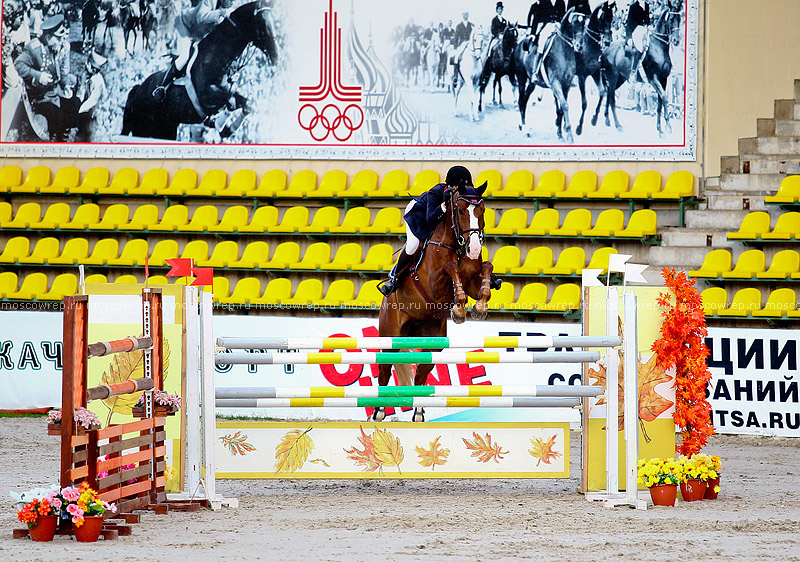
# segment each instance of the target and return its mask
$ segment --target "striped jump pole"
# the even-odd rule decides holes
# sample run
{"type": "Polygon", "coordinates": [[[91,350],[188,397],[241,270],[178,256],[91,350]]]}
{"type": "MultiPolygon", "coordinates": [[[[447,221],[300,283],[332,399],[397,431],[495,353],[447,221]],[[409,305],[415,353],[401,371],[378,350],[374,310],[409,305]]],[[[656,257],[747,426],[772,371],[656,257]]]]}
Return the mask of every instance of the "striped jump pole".
{"type": "Polygon", "coordinates": [[[290,364],[295,365],[304,364],[444,364],[501,363],[571,363],[594,362],[599,360],[599,351],[578,351],[576,352],[392,352],[355,352],[351,353],[329,352],[307,353],[300,352],[278,353],[268,353],[226,352],[216,354],[215,361],[216,365],[225,365],[242,364],[251,365],[290,364]]]}
{"type": "Polygon", "coordinates": [[[242,399],[215,399],[215,405],[219,408],[270,408],[321,407],[332,408],[395,407],[464,408],[489,407],[494,408],[575,407],[580,404],[580,398],[550,397],[515,397],[507,396],[471,397],[446,397],[442,396],[412,397],[396,396],[392,397],[344,398],[264,398],[242,399]]]}
{"type": "Polygon", "coordinates": [[[283,399],[308,398],[368,398],[409,397],[491,397],[495,396],[516,397],[565,397],[574,398],[599,396],[604,392],[602,386],[570,385],[538,385],[516,386],[478,385],[438,386],[360,386],[338,387],[237,387],[216,388],[215,399],[250,399],[279,398],[283,399]]]}
{"type": "Polygon", "coordinates": [[[289,350],[319,349],[323,350],[346,349],[370,349],[393,350],[424,349],[446,349],[537,348],[606,347],[620,346],[621,338],[612,336],[459,336],[457,337],[367,337],[293,338],[249,337],[217,337],[217,346],[229,350],[243,349],[264,350],[270,349],[289,350]]]}
{"type": "Polygon", "coordinates": [[[88,344],[88,357],[98,357],[108,355],[114,353],[129,352],[153,347],[153,339],[150,337],[129,337],[120,340],[116,340],[105,342],[100,342],[88,344]]]}
{"type": "Polygon", "coordinates": [[[87,401],[110,398],[108,397],[134,393],[138,391],[151,390],[155,387],[154,380],[150,378],[139,378],[108,385],[102,385],[87,389],[87,401]]]}

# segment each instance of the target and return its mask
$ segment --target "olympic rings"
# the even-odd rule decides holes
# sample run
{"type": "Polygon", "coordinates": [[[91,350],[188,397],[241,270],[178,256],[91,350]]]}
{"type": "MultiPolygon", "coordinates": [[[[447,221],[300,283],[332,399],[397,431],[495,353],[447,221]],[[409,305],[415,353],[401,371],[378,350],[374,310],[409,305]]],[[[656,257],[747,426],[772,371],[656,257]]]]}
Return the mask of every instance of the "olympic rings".
{"type": "Polygon", "coordinates": [[[303,129],[308,131],[313,139],[319,142],[325,141],[331,133],[337,141],[344,142],[350,139],[353,133],[364,124],[364,112],[358,105],[352,104],[345,107],[344,111],[334,104],[327,104],[320,113],[314,105],[307,103],[301,107],[298,113],[298,122],[303,129]]]}

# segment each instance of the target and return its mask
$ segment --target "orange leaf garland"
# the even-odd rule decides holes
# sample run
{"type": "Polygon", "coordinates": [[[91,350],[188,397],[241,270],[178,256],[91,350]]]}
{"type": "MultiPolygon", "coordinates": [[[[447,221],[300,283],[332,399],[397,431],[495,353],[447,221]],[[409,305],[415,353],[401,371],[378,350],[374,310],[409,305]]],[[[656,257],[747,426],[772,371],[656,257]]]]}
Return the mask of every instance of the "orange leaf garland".
{"type": "Polygon", "coordinates": [[[486,463],[493,459],[497,464],[503,457],[503,455],[508,454],[509,451],[503,451],[498,443],[492,444],[492,439],[491,435],[487,433],[485,438],[473,431],[473,440],[462,438],[465,445],[468,450],[472,451],[471,456],[477,458],[479,462],[486,463]]]}
{"type": "Polygon", "coordinates": [[[441,446],[439,442],[440,436],[438,436],[432,441],[431,441],[428,449],[418,446],[415,447],[415,448],[420,459],[418,463],[425,468],[430,467],[433,471],[437,465],[443,465],[447,463],[447,458],[450,454],[450,450],[441,446]]]}

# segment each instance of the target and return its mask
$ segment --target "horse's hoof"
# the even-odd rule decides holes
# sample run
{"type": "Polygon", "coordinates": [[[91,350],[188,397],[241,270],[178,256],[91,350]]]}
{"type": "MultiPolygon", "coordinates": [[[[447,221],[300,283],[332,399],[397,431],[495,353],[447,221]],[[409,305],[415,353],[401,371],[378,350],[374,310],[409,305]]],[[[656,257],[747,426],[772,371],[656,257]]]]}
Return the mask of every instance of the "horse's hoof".
{"type": "Polygon", "coordinates": [[[412,422],[424,422],[424,409],[422,408],[416,408],[413,415],[412,416],[412,422]]]}
{"type": "Polygon", "coordinates": [[[466,314],[460,316],[456,313],[456,309],[455,307],[451,309],[451,313],[450,313],[452,321],[457,324],[461,324],[465,321],[466,317],[466,314]]]}
{"type": "Polygon", "coordinates": [[[576,133],[579,137],[582,133],[582,126],[580,126],[576,128],[576,133]]]}
{"type": "Polygon", "coordinates": [[[486,319],[488,315],[488,309],[479,310],[477,306],[474,306],[471,310],[471,317],[475,320],[481,321],[486,319]]]}
{"type": "Polygon", "coordinates": [[[385,412],[385,408],[381,407],[379,408],[375,408],[374,412],[372,417],[373,421],[380,422],[384,420],[386,415],[385,412]]]}
{"type": "Polygon", "coordinates": [[[624,130],[622,126],[618,125],[617,127],[616,125],[616,130],[619,132],[624,132],[624,130]]]}

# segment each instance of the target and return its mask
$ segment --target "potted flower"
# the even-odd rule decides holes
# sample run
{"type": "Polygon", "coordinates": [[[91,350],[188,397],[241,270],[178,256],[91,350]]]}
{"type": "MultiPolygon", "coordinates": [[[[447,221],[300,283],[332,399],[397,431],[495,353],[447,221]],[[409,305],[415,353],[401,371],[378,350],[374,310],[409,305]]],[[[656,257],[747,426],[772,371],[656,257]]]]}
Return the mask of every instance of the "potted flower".
{"type": "Polygon", "coordinates": [[[29,537],[34,541],[44,542],[53,540],[56,530],[63,502],[57,489],[46,490],[36,490],[22,494],[10,494],[18,501],[18,508],[17,515],[19,520],[27,524],[29,537]]]}
{"type": "MultiPolygon", "coordinates": [[[[101,425],[100,421],[94,412],[85,408],[75,408],[73,418],[76,424],[77,433],[83,433],[87,431],[100,429],[101,425]]],[[[48,426],[48,435],[61,435],[62,431],[62,413],[61,409],[54,409],[49,411],[47,416],[48,426]]]]}
{"type": "Polygon", "coordinates": [[[62,414],[61,409],[53,409],[48,412],[47,416],[48,428],[48,435],[61,435],[61,426],[62,414]]]}
{"type": "Polygon", "coordinates": [[[648,487],[654,505],[674,506],[677,495],[677,486],[683,479],[683,466],[672,458],[652,458],[648,460],[642,459],[638,461],[638,482],[648,487]]]}
{"type": "MultiPolygon", "coordinates": [[[[165,416],[172,415],[181,409],[182,399],[179,395],[173,395],[161,390],[156,390],[153,394],[154,415],[161,416],[165,416]]],[[[144,392],[132,408],[132,416],[141,418],[145,417],[145,397],[144,392]]]]}
{"type": "Polygon", "coordinates": [[[721,461],[719,456],[715,455],[711,455],[711,462],[717,477],[711,478],[708,480],[707,487],[704,495],[704,499],[716,499],[720,490],[721,461]]]}
{"type": "Polygon", "coordinates": [[[718,477],[710,456],[702,453],[697,453],[688,457],[681,455],[677,461],[683,466],[684,478],[681,484],[681,493],[684,501],[696,501],[702,499],[705,493],[709,479],[718,477]]]}
{"type": "Polygon", "coordinates": [[[116,506],[99,499],[98,494],[86,481],[79,486],[72,486],[62,489],[61,494],[64,501],[62,511],[66,517],[71,519],[76,540],[80,542],[93,542],[97,541],[102,530],[102,525],[104,517],[107,512],[116,512],[116,506]]]}

